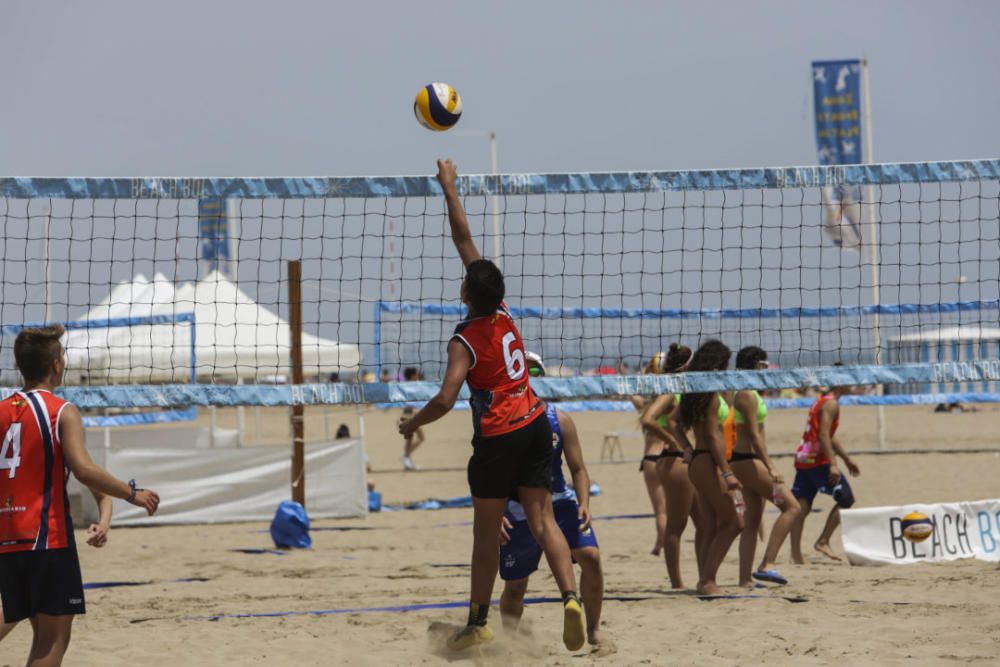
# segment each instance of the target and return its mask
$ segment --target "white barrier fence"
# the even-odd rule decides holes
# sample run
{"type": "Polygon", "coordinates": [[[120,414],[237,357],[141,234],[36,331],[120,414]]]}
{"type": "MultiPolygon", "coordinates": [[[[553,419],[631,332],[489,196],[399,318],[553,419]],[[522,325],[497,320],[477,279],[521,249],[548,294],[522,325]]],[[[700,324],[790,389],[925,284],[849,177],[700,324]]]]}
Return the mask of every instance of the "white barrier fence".
{"type": "Polygon", "coordinates": [[[916,504],[897,507],[883,507],[842,510],[842,528],[844,548],[852,565],[903,564],[945,561],[972,558],[990,561],[1000,561],[1000,498],[980,501],[936,504],[916,504]],[[933,525],[933,534],[922,542],[912,542],[903,537],[901,523],[902,517],[911,512],[926,513],[933,525]]]}

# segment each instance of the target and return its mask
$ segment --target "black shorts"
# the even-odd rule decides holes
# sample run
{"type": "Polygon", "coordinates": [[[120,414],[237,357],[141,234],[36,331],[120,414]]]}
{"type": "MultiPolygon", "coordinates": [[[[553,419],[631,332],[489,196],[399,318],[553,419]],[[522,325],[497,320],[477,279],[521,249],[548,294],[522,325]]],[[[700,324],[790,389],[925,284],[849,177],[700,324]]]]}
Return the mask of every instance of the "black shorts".
{"type": "Polygon", "coordinates": [[[76,615],[85,613],[85,606],[81,573],[76,548],[67,548],[36,551],[24,551],[0,554],[0,592],[5,622],[10,623],[30,618],[39,613],[54,615],[76,615]]]}
{"type": "Polygon", "coordinates": [[[468,480],[472,496],[479,498],[517,498],[517,487],[542,488],[551,489],[552,475],[553,436],[550,424],[543,411],[539,411],[538,417],[528,424],[514,431],[494,437],[474,437],[472,443],[474,450],[468,464],[468,480]]]}

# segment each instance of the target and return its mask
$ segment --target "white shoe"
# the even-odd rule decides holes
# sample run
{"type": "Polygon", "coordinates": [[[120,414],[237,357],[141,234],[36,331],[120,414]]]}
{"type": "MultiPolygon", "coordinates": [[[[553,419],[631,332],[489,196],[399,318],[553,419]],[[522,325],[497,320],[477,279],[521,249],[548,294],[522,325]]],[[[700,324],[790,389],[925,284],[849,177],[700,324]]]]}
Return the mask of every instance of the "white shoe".
{"type": "Polygon", "coordinates": [[[419,467],[414,463],[410,457],[404,455],[399,458],[405,470],[410,471],[414,471],[419,470],[419,467]]]}

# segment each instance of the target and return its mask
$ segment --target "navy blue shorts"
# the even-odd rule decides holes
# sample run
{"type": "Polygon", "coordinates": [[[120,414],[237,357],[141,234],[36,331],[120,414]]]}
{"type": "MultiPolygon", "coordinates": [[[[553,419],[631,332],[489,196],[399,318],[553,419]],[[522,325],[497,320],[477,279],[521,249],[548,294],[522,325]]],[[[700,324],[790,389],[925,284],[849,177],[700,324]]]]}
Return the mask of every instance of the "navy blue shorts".
{"type": "Polygon", "coordinates": [[[830,464],[804,469],[797,469],[795,479],[791,490],[793,495],[798,499],[806,500],[811,504],[818,492],[833,496],[838,506],[844,509],[850,508],[854,503],[854,496],[846,475],[842,473],[840,483],[835,487],[829,487],[830,464]]]}
{"type": "MultiPolygon", "coordinates": [[[[527,521],[515,521],[510,532],[510,541],[500,547],[500,576],[504,581],[524,579],[537,570],[543,551],[530,531],[527,521]]],[[[579,505],[574,500],[564,500],[554,503],[553,508],[556,522],[562,531],[571,550],[599,546],[592,526],[582,533],[579,529],[579,505]]]]}

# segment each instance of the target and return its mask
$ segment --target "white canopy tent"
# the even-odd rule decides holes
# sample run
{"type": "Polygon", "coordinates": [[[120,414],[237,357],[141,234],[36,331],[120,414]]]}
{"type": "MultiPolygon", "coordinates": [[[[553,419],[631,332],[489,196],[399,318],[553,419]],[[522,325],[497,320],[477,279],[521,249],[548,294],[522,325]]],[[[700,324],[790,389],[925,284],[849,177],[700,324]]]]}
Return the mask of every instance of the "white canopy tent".
{"type": "MultiPolygon", "coordinates": [[[[287,322],[258,304],[218,271],[213,271],[198,282],[185,284],[175,291],[166,279],[158,275],[151,284],[139,275],[131,284],[118,285],[109,297],[82,319],[106,319],[110,317],[171,316],[194,314],[194,356],[198,376],[214,380],[233,381],[254,381],[288,373],[290,364],[291,332],[287,322]],[[131,297],[131,303],[125,303],[125,297],[131,297]]],[[[90,383],[143,382],[181,382],[190,379],[192,352],[191,324],[183,323],[145,324],[71,332],[67,345],[69,379],[78,379],[85,374],[90,383]]],[[[303,366],[307,375],[355,372],[361,362],[358,346],[325,339],[302,332],[303,366]]]]}

